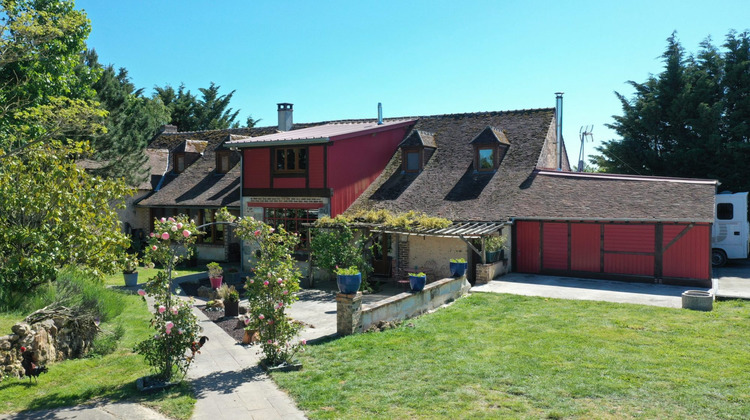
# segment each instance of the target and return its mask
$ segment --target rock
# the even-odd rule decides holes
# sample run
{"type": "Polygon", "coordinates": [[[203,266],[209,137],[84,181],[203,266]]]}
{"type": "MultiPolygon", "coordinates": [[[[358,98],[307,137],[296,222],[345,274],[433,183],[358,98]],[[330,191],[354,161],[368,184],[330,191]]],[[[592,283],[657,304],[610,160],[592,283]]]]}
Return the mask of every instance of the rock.
{"type": "Polygon", "coordinates": [[[14,334],[18,334],[17,335],[22,337],[30,334],[31,332],[31,327],[26,323],[22,322],[17,324],[16,324],[11,328],[14,334]]]}
{"type": "Polygon", "coordinates": [[[9,338],[6,338],[9,336],[3,336],[5,337],[0,337],[0,350],[5,351],[7,351],[11,349],[11,342],[9,338]]]}
{"type": "Polygon", "coordinates": [[[203,286],[201,286],[197,291],[198,296],[201,297],[209,299],[216,299],[217,295],[216,291],[213,289],[209,287],[203,286]]]}

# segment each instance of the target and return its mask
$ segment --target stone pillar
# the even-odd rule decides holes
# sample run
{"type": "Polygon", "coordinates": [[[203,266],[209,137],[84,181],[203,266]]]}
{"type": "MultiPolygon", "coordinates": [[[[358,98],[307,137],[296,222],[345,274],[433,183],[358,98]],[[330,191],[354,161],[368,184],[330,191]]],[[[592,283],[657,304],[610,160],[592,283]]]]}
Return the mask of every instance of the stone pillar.
{"type": "MultiPolygon", "coordinates": [[[[398,253],[397,258],[398,260],[396,269],[398,273],[402,273],[404,270],[408,270],[410,268],[409,253],[409,243],[408,236],[404,235],[400,235],[398,245],[398,253]]],[[[396,273],[393,274],[396,275],[396,273]]]]}
{"type": "Polygon", "coordinates": [[[337,333],[342,336],[350,335],[361,331],[362,294],[361,291],[354,294],[347,294],[339,293],[336,295],[337,307],[337,333]]]}
{"type": "Polygon", "coordinates": [[[476,264],[476,273],[475,284],[478,285],[485,284],[489,283],[492,279],[492,270],[493,264],[476,264]]]}

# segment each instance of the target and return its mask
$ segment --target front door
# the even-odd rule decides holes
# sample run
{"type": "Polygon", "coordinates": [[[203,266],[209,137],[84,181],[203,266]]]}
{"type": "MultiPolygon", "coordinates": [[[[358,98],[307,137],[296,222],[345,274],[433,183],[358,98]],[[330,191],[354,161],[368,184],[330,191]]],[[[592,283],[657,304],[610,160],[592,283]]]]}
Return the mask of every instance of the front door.
{"type": "Polygon", "coordinates": [[[375,233],[372,235],[373,245],[373,259],[372,263],[373,269],[373,275],[377,276],[388,277],[392,276],[391,270],[392,264],[392,259],[389,255],[391,248],[390,235],[383,233],[375,233]]]}

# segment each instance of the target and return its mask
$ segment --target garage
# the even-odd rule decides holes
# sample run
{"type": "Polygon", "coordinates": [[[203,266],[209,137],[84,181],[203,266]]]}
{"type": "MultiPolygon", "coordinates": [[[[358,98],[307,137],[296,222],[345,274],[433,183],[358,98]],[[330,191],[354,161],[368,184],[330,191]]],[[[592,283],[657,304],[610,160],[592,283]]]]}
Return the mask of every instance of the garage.
{"type": "Polygon", "coordinates": [[[517,220],[514,225],[513,265],[518,272],[645,282],[711,287],[711,224],[703,222],[647,222],[548,220],[517,220]]]}

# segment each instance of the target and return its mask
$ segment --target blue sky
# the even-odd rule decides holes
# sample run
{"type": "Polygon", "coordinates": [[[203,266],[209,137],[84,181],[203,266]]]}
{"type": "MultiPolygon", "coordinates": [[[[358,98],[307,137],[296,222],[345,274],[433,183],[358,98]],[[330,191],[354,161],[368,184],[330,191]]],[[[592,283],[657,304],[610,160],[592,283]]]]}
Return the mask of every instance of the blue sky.
{"type": "Polygon", "coordinates": [[[260,125],[276,125],[276,102],[293,102],[296,122],[376,117],[377,103],[382,101],[385,117],[553,107],[557,90],[564,92],[564,135],[572,163],[578,159],[580,127],[593,125],[595,143],[586,145],[587,156],[600,141],[616,138],[616,134],[604,126],[622,109],[613,91],[631,95],[627,80],[641,81],[663,69],[660,57],[673,30],[689,53],[697,51],[699,43],[709,35],[718,46],[731,28],[741,32],[750,28],[750,8],[745,1],[454,1],[203,1],[193,0],[127,1],[78,0],[75,7],[86,10],[93,27],[87,44],[98,52],[101,62],[127,68],[134,83],[151,93],[153,85],[184,85],[195,93],[212,81],[221,86],[223,94],[236,89],[232,104],[243,122],[248,115],[262,119],[260,125]]]}

